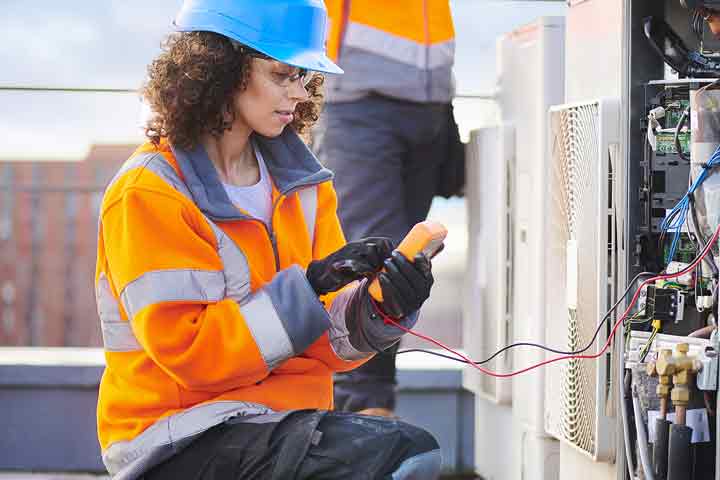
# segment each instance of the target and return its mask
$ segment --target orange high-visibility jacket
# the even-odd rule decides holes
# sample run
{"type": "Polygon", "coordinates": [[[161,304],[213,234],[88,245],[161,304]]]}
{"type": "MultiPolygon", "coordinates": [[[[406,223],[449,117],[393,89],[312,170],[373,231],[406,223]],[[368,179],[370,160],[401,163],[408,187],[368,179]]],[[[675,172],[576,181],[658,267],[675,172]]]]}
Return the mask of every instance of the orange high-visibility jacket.
{"type": "Polygon", "coordinates": [[[292,130],[273,140],[253,135],[274,182],[272,224],[269,228],[231,204],[203,147],[188,152],[168,145],[145,144],[128,160],[108,186],[101,206],[96,281],[96,292],[106,354],[106,368],[101,381],[97,415],[99,437],[107,470],[117,478],[132,478],[162,460],[199,433],[235,415],[310,408],[332,409],[332,372],[355,368],[370,355],[355,350],[348,340],[344,307],[356,284],[318,300],[304,274],[310,260],[323,258],[346,243],[336,214],[336,198],[329,171],[323,168],[292,130]]]}
{"type": "Polygon", "coordinates": [[[330,29],[328,39],[328,53],[345,71],[344,75],[327,75],[327,101],[334,102],[351,101],[373,93],[416,102],[449,102],[453,94],[452,68],[454,59],[455,36],[449,0],[325,0],[330,20],[330,29]]]}

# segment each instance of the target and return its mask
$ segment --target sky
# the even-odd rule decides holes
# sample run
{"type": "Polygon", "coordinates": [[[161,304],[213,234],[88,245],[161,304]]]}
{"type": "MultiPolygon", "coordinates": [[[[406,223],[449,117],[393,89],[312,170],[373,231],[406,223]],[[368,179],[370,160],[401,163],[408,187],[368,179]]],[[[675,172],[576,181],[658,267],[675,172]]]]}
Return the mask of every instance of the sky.
{"type": "MultiPolygon", "coordinates": [[[[3,14],[0,18],[0,86],[138,88],[144,78],[146,66],[159,51],[161,42],[183,0],[36,0],[3,0],[3,14]]],[[[136,94],[112,93],[0,92],[0,159],[82,160],[93,143],[137,143],[143,141],[139,126],[140,103],[136,94]]],[[[457,38],[455,74],[458,94],[488,94],[495,90],[495,43],[498,36],[544,15],[563,15],[567,7],[563,1],[451,0],[457,38]]],[[[494,110],[491,103],[478,101],[457,101],[456,116],[465,135],[470,128],[494,122],[494,110]]]]}

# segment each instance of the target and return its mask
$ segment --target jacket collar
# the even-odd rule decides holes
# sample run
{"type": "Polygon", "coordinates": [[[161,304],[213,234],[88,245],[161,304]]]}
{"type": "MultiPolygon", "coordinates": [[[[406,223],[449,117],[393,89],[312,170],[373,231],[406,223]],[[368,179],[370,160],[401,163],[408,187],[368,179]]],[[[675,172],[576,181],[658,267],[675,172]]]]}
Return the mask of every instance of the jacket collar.
{"type": "MultiPolygon", "coordinates": [[[[323,167],[294,130],[287,127],[279,137],[269,138],[255,133],[250,137],[260,149],[273,181],[281,195],[287,195],[300,188],[318,184],[332,179],[333,175],[331,171],[323,167]]],[[[187,150],[171,145],[172,151],[195,203],[204,214],[215,220],[230,220],[251,218],[241,212],[232,204],[204,147],[198,144],[193,150],[187,150]]]]}

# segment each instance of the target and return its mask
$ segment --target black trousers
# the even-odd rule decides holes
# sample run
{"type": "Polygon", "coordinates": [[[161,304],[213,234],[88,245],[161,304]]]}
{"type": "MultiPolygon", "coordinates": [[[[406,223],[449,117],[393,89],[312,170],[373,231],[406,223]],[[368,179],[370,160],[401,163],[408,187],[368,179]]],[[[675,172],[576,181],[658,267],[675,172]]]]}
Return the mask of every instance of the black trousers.
{"type": "Polygon", "coordinates": [[[346,413],[308,410],[294,412],[280,421],[263,422],[261,416],[232,420],[210,429],[178,454],[144,474],[144,480],[221,480],[240,479],[255,480],[354,479],[431,480],[438,477],[440,466],[439,446],[433,436],[426,431],[397,420],[346,413]]]}
{"type": "MultiPolygon", "coordinates": [[[[416,223],[425,220],[435,193],[439,171],[448,154],[450,104],[421,104],[372,95],[355,101],[327,104],[314,133],[313,147],[321,162],[335,174],[334,185],[339,197],[338,213],[346,238],[350,241],[369,236],[389,236],[397,245],[416,223]]],[[[335,404],[337,410],[352,411],[373,407],[394,409],[396,376],[395,361],[396,346],[383,355],[378,355],[354,371],[336,375],[335,404]]]]}

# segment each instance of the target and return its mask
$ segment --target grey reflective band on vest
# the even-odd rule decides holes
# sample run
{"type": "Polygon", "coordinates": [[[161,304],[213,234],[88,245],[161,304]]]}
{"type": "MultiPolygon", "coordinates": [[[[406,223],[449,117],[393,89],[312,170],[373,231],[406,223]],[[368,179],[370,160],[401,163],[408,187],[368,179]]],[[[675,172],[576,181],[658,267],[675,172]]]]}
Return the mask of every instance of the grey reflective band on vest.
{"type": "Polygon", "coordinates": [[[240,306],[240,310],[265,362],[269,369],[275,368],[278,364],[292,356],[294,352],[292,344],[284,325],[279,316],[269,296],[262,289],[250,296],[249,300],[240,306]]]}
{"type": "Polygon", "coordinates": [[[314,238],[316,221],[318,198],[317,186],[303,189],[298,192],[299,200],[300,200],[310,241],[311,249],[314,244],[314,238]]]}
{"type": "Polygon", "coordinates": [[[216,238],[218,249],[218,253],[223,264],[223,268],[225,287],[225,297],[230,298],[241,304],[250,295],[250,274],[248,262],[245,256],[241,250],[229,236],[219,228],[216,224],[206,217],[206,219],[211,227],[216,238]]]}
{"type": "MultiPolygon", "coordinates": [[[[189,302],[210,303],[229,298],[237,303],[268,368],[272,369],[280,363],[295,354],[291,332],[302,337],[301,333],[293,331],[294,323],[285,325],[267,292],[260,290],[251,296],[250,269],[246,256],[233,240],[212,220],[204,216],[214,234],[223,269],[216,271],[207,271],[191,269],[157,270],[147,272],[127,285],[120,294],[120,300],[130,320],[148,306],[169,302],[189,302]]],[[[158,176],[192,201],[189,190],[166,159],[159,153],[138,154],[126,162],[110,184],[133,169],[147,170],[158,176]]],[[[109,351],[124,351],[128,348],[141,349],[128,322],[117,323],[105,322],[106,326],[103,330],[111,340],[104,344],[109,351]]],[[[297,192],[300,200],[311,246],[313,242],[317,212],[318,196],[317,186],[309,186],[297,192]]],[[[300,318],[298,325],[307,320],[308,309],[295,306],[293,312],[283,312],[300,318]]],[[[314,332],[324,324],[325,320],[320,318],[307,339],[294,339],[300,346],[315,340],[314,332]]],[[[276,278],[276,288],[294,290],[284,281],[285,277],[281,275],[276,278]]],[[[117,303],[110,292],[108,283],[106,291],[112,302],[104,302],[119,310],[117,303]]],[[[287,279],[292,284],[298,283],[287,279]]]]}
{"type": "Polygon", "coordinates": [[[118,352],[126,352],[143,350],[132,331],[131,325],[127,320],[122,319],[118,303],[112,294],[108,280],[105,274],[101,272],[96,287],[96,300],[101,326],[104,348],[109,351],[118,352]]]}
{"type": "Polygon", "coordinates": [[[130,319],[132,319],[147,306],[167,302],[195,302],[212,303],[224,299],[225,283],[223,271],[204,271],[188,269],[178,269],[176,270],[159,270],[147,272],[126,286],[120,295],[121,302],[130,319]]]}
{"type": "Polygon", "coordinates": [[[355,22],[349,22],[344,39],[343,46],[362,49],[423,70],[429,70],[453,64],[455,44],[454,40],[427,45],[389,33],[385,31],[355,22]]]}
{"type": "Polygon", "coordinates": [[[169,164],[162,154],[158,152],[136,154],[123,164],[123,165],[113,178],[109,184],[108,189],[120,178],[126,173],[132,169],[141,168],[152,172],[158,176],[188,198],[192,200],[189,190],[178,175],[173,166],[169,164]]]}
{"type": "Polygon", "coordinates": [[[196,406],[157,421],[132,440],[115,442],[102,452],[103,462],[114,480],[128,480],[135,479],[154,466],[160,464],[185,447],[194,439],[208,429],[236,416],[273,414],[275,412],[263,405],[248,402],[220,401],[196,406]]]}
{"type": "Polygon", "coordinates": [[[343,38],[340,63],[347,74],[340,76],[327,76],[325,86],[326,102],[333,103],[356,101],[372,95],[379,95],[396,99],[422,103],[449,103],[454,95],[454,85],[452,71],[454,60],[455,42],[454,38],[428,45],[359,22],[349,21],[343,38]],[[383,72],[382,76],[376,73],[383,72]]]}

